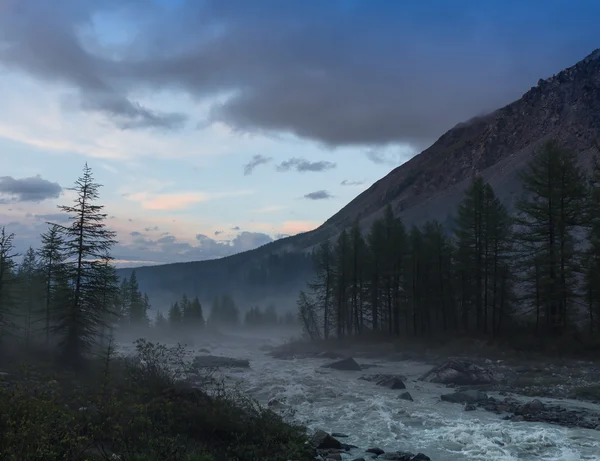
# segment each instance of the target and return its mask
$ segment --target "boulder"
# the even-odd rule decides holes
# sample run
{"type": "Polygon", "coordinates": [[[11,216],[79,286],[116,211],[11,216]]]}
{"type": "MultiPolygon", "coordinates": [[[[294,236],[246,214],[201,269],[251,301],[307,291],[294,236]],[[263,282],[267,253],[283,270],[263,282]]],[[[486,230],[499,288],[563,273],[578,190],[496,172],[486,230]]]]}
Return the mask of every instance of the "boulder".
{"type": "Polygon", "coordinates": [[[449,394],[445,394],[441,396],[441,400],[452,403],[475,404],[485,402],[489,399],[485,392],[474,390],[469,390],[467,391],[462,391],[456,392],[449,394]]]}
{"type": "Polygon", "coordinates": [[[380,449],[381,448],[373,447],[375,448],[370,448],[366,450],[367,453],[371,453],[376,455],[380,455],[385,453],[384,450],[380,449]]]}
{"type": "Polygon", "coordinates": [[[471,404],[466,404],[464,408],[464,411],[474,411],[478,408],[475,405],[471,404]]]}
{"type": "Polygon", "coordinates": [[[376,459],[381,459],[397,461],[431,461],[430,458],[422,453],[415,454],[407,452],[394,452],[390,453],[385,453],[376,459]]]}
{"type": "Polygon", "coordinates": [[[377,380],[375,380],[375,384],[379,386],[385,387],[391,389],[407,389],[403,381],[397,377],[392,375],[379,375],[377,380]]]}
{"type": "Polygon", "coordinates": [[[339,361],[324,365],[322,366],[325,368],[330,368],[338,370],[349,371],[360,371],[361,369],[360,365],[351,357],[339,361]]]}
{"type": "Polygon", "coordinates": [[[250,365],[248,360],[217,356],[207,355],[201,355],[197,356],[193,359],[192,366],[196,368],[217,368],[221,367],[238,368],[249,368],[250,365]]]}
{"type": "Polygon", "coordinates": [[[492,371],[484,368],[469,361],[464,359],[451,359],[434,368],[419,378],[419,380],[429,382],[450,385],[474,385],[489,384],[495,382],[495,377],[492,371]]]}
{"type": "Polygon", "coordinates": [[[335,360],[335,359],[339,359],[343,357],[342,355],[336,352],[332,351],[322,351],[316,356],[319,358],[325,358],[335,360]]]}
{"type": "Polygon", "coordinates": [[[403,382],[406,378],[404,376],[396,374],[374,374],[370,375],[363,375],[358,379],[366,381],[373,382],[378,385],[392,388],[393,389],[404,389],[406,388],[403,382]],[[404,387],[389,387],[393,385],[404,387]]]}
{"type": "Polygon", "coordinates": [[[341,449],[342,445],[339,441],[326,432],[322,430],[317,430],[310,439],[310,443],[314,448],[319,449],[341,449]]]}
{"type": "Polygon", "coordinates": [[[401,394],[400,394],[398,398],[404,400],[411,401],[415,401],[409,392],[405,392],[401,394]]]}

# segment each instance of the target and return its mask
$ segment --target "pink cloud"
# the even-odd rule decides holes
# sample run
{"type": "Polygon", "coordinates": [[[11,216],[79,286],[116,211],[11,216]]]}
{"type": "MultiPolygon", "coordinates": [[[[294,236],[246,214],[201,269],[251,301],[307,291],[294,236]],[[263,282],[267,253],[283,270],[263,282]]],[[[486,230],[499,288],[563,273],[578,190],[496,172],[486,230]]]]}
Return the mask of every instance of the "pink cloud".
{"type": "Polygon", "coordinates": [[[136,201],[141,204],[143,209],[156,211],[173,210],[179,210],[187,208],[194,204],[199,203],[218,198],[239,196],[252,194],[252,191],[232,191],[234,192],[214,193],[192,192],[187,192],[167,194],[149,194],[145,192],[130,194],[126,197],[130,200],[136,201]]]}

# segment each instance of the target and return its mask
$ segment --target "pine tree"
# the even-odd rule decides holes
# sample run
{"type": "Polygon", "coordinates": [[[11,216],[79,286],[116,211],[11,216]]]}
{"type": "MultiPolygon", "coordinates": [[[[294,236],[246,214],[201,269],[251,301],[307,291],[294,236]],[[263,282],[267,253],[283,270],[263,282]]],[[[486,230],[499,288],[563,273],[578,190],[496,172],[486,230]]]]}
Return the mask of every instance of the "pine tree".
{"type": "Polygon", "coordinates": [[[130,275],[124,296],[128,297],[126,303],[128,307],[129,321],[130,325],[137,327],[144,327],[148,326],[149,320],[147,314],[148,307],[141,292],[140,292],[136,274],[134,269],[130,275]]]}
{"type": "Polygon", "coordinates": [[[354,332],[359,333],[363,327],[363,311],[366,270],[367,246],[361,232],[358,220],[356,220],[352,227],[349,237],[350,239],[350,248],[352,261],[350,271],[350,295],[351,299],[350,312],[351,321],[354,332]]]}
{"type": "Polygon", "coordinates": [[[367,265],[368,279],[366,289],[370,308],[371,326],[373,330],[383,329],[382,319],[380,318],[383,293],[383,280],[387,255],[386,240],[386,229],[383,220],[379,219],[372,224],[369,234],[367,236],[367,244],[368,248],[367,265]]]}
{"type": "Polygon", "coordinates": [[[41,237],[41,241],[42,245],[38,253],[40,271],[43,275],[44,279],[44,329],[46,342],[47,346],[50,342],[51,318],[63,299],[65,294],[59,290],[60,282],[65,280],[65,269],[64,242],[61,235],[58,226],[52,225],[41,237]]]}
{"type": "Polygon", "coordinates": [[[98,280],[98,290],[99,310],[102,314],[100,325],[100,349],[104,350],[107,343],[113,335],[114,328],[119,320],[119,291],[118,278],[115,267],[108,261],[105,260],[102,266],[100,266],[97,274],[98,280]]]}
{"type": "Polygon", "coordinates": [[[519,227],[518,238],[523,266],[527,268],[526,277],[535,288],[544,317],[547,331],[557,333],[564,331],[568,324],[569,312],[573,303],[576,284],[575,273],[578,262],[576,229],[581,223],[584,212],[585,189],[582,174],[577,165],[575,155],[551,141],[546,143],[538,150],[522,175],[525,197],[517,203],[518,216],[516,221],[519,227]]]}
{"type": "MultiPolygon", "coordinates": [[[[329,338],[330,333],[333,322],[333,308],[334,294],[335,272],[335,265],[333,251],[330,241],[326,240],[318,248],[313,256],[315,271],[315,279],[309,284],[309,288],[314,294],[314,304],[311,304],[311,320],[317,321],[319,317],[317,311],[322,312],[322,329],[325,340],[329,338]]],[[[301,306],[306,307],[306,303],[302,301],[301,306]]]]}
{"type": "Polygon", "coordinates": [[[178,302],[174,302],[171,306],[168,312],[168,322],[170,327],[175,330],[179,329],[181,327],[183,319],[183,314],[178,302]]]}
{"type": "Polygon", "coordinates": [[[334,257],[336,272],[334,291],[333,290],[336,313],[336,323],[337,337],[341,338],[348,332],[349,320],[348,314],[349,296],[349,284],[350,280],[349,276],[350,272],[350,246],[348,234],[345,230],[341,232],[334,249],[334,257]]]}
{"type": "Polygon", "coordinates": [[[591,335],[600,331],[600,159],[595,156],[593,169],[589,187],[587,203],[586,218],[586,223],[588,242],[588,247],[585,253],[584,260],[584,287],[585,297],[587,301],[589,329],[591,335]]]}
{"type": "Polygon", "coordinates": [[[14,326],[14,324],[11,318],[14,307],[14,289],[16,278],[15,270],[16,266],[15,258],[19,255],[14,250],[14,233],[7,233],[4,225],[0,230],[0,342],[14,326]]]}
{"type": "Polygon", "coordinates": [[[26,347],[29,347],[34,331],[34,324],[36,321],[36,315],[39,311],[39,303],[42,291],[42,283],[35,251],[31,246],[26,252],[17,272],[19,293],[18,299],[19,301],[19,319],[26,347]]]}
{"type": "Polygon", "coordinates": [[[74,365],[81,364],[84,354],[89,351],[97,339],[109,313],[102,304],[102,295],[103,273],[105,264],[111,261],[110,250],[115,243],[115,233],[106,229],[105,224],[106,214],[102,213],[103,206],[94,204],[99,197],[98,192],[101,185],[94,182],[91,169],[85,164],[82,175],[71,189],[77,195],[72,206],[59,206],[60,210],[71,215],[72,225],[58,227],[65,242],[65,253],[68,263],[68,276],[73,287],[72,301],[58,317],[56,329],[62,338],[61,345],[65,360],[74,365]]]}
{"type": "Polygon", "coordinates": [[[483,331],[484,307],[485,262],[487,247],[486,223],[485,194],[485,185],[481,177],[477,176],[465,193],[464,200],[459,204],[456,223],[457,227],[455,231],[457,239],[459,269],[462,275],[461,296],[463,315],[463,326],[468,332],[470,325],[470,314],[474,312],[477,330],[483,331]]]}

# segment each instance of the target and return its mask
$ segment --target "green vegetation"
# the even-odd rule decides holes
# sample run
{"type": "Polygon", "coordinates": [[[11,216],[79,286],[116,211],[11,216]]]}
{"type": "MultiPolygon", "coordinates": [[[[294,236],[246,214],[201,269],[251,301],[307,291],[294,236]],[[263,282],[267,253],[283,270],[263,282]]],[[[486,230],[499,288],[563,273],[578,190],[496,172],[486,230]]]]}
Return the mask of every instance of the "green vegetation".
{"type": "MultiPolygon", "coordinates": [[[[35,368],[2,362],[3,368],[10,370],[0,387],[0,459],[9,461],[66,460],[72,461],[95,460],[148,461],[271,460],[291,459],[308,460],[314,457],[306,444],[307,439],[303,428],[287,424],[278,416],[234,390],[227,390],[208,373],[202,376],[185,364],[183,347],[171,348],[139,340],[134,357],[126,358],[114,356],[110,341],[103,355],[87,361],[85,373],[71,372],[49,367],[50,357],[42,362],[35,358],[35,368]],[[186,375],[205,385],[198,390],[180,379],[186,375]]],[[[22,355],[12,358],[22,363],[22,355]]]]}
{"type": "Polygon", "coordinates": [[[384,216],[374,222],[364,239],[356,223],[351,229],[342,231],[334,245],[328,241],[321,244],[314,254],[315,278],[298,298],[298,311],[306,332],[312,339],[335,337],[363,337],[370,332],[388,337],[413,336],[428,338],[475,336],[492,339],[512,337],[516,334],[541,338],[570,338],[585,325],[591,342],[597,341],[600,331],[600,164],[596,161],[592,179],[588,182],[574,155],[554,142],[548,142],[540,148],[522,174],[523,194],[512,217],[481,177],[476,177],[468,188],[453,220],[455,226],[449,233],[440,222],[431,221],[408,230],[388,205],[384,216]]]}

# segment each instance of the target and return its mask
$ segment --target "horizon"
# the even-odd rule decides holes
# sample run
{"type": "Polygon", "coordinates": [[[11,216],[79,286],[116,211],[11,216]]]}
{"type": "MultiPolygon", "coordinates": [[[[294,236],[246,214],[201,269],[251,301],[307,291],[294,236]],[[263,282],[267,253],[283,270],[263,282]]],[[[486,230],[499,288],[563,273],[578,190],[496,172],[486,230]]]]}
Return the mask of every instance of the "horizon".
{"type": "Polygon", "coordinates": [[[566,1],[521,4],[515,1],[484,5],[473,1],[451,6],[439,1],[422,4],[383,6],[381,2],[347,1],[289,3],[224,1],[195,2],[158,0],[142,4],[133,0],[91,5],[70,0],[53,6],[41,1],[0,1],[0,94],[4,103],[0,113],[0,145],[3,167],[0,177],[0,222],[14,235],[18,253],[37,246],[47,221],[65,222],[56,205],[72,202],[71,187],[87,161],[101,187],[99,203],[105,205],[108,227],[117,232],[119,243],[113,251],[117,267],[125,268],[216,259],[247,251],[279,239],[315,229],[372,184],[428,146],[453,126],[513,102],[539,81],[577,63],[598,48],[600,39],[594,19],[600,12],[600,3],[581,1],[575,12],[566,1]]]}

